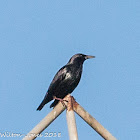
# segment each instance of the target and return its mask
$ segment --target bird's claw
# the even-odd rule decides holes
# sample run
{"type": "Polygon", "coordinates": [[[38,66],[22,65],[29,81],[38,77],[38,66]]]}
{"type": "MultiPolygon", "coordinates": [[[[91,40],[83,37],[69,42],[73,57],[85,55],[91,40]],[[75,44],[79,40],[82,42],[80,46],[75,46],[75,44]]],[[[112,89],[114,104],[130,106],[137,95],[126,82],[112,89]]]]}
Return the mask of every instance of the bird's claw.
{"type": "Polygon", "coordinates": [[[62,104],[63,106],[67,108],[66,103],[65,105],[64,101],[68,102],[69,101],[59,98],[58,99],[55,95],[54,99],[57,100],[59,100],[62,104]]]}

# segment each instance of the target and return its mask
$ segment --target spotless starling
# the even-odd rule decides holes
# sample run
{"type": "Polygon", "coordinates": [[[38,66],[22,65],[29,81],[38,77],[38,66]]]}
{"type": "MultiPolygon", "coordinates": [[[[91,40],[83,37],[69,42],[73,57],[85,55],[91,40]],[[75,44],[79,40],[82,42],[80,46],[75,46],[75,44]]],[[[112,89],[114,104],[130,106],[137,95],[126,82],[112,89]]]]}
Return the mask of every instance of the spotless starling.
{"type": "Polygon", "coordinates": [[[73,91],[77,86],[81,78],[82,71],[83,67],[83,62],[87,59],[94,58],[95,56],[86,55],[82,54],[76,54],[72,56],[67,64],[60,69],[56,74],[50,85],[46,94],[43,100],[37,109],[37,110],[41,110],[44,106],[46,104],[52,100],[55,99],[53,103],[50,105],[50,109],[52,107],[55,107],[59,101],[60,100],[64,98],[64,97],[70,93],[74,92],[73,91]]]}

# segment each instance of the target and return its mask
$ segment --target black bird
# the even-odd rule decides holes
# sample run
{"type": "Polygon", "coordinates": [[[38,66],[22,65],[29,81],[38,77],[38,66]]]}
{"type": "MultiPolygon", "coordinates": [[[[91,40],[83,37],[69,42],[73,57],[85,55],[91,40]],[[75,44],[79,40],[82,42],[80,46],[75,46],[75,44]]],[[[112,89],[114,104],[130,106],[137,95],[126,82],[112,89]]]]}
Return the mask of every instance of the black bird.
{"type": "Polygon", "coordinates": [[[37,110],[41,110],[45,104],[46,104],[52,100],[55,99],[55,100],[50,106],[50,108],[56,106],[60,99],[62,99],[68,94],[73,92],[73,91],[77,86],[80,80],[82,72],[83,64],[83,63],[86,59],[93,58],[96,56],[92,56],[81,54],[76,54],[72,56],[67,64],[60,69],[56,74],[53,80],[50,85],[48,90],[43,100],[37,109],[37,110]]]}

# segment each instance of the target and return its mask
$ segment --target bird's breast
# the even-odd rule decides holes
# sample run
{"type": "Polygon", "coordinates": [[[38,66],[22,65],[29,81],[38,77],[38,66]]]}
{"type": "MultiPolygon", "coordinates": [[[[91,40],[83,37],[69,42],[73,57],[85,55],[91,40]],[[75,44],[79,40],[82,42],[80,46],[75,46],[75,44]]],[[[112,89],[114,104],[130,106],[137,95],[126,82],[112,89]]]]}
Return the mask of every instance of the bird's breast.
{"type": "Polygon", "coordinates": [[[66,72],[66,76],[65,79],[69,79],[73,76],[72,75],[69,71],[67,74],[66,72]]]}
{"type": "Polygon", "coordinates": [[[82,68],[78,67],[79,68],[74,67],[76,68],[71,68],[71,69],[67,71],[65,78],[67,80],[71,82],[71,84],[78,83],[81,77],[82,72],[82,68]]]}

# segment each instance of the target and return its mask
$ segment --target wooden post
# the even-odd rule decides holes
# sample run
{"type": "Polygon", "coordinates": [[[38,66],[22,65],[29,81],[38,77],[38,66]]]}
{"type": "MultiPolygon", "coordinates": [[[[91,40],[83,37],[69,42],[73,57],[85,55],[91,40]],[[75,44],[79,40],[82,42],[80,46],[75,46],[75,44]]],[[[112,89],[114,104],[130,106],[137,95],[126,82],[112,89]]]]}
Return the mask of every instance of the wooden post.
{"type": "Polygon", "coordinates": [[[68,99],[67,108],[66,115],[68,128],[69,136],[69,140],[78,140],[78,137],[76,125],[75,117],[73,109],[73,104],[72,99],[73,99],[69,94],[68,99]]]}

